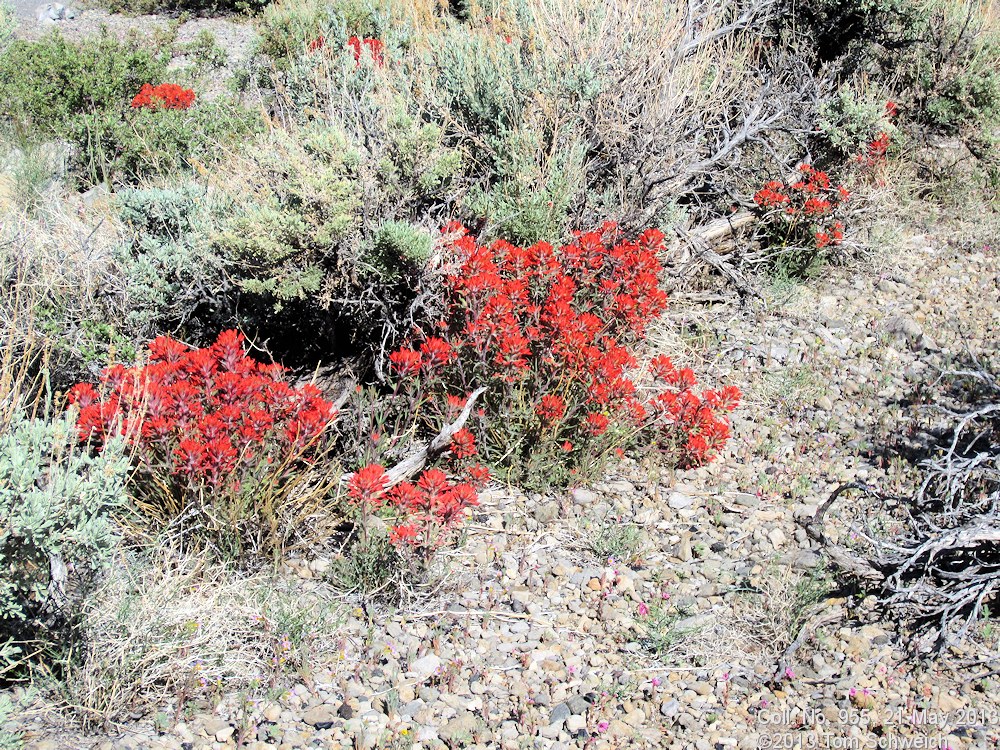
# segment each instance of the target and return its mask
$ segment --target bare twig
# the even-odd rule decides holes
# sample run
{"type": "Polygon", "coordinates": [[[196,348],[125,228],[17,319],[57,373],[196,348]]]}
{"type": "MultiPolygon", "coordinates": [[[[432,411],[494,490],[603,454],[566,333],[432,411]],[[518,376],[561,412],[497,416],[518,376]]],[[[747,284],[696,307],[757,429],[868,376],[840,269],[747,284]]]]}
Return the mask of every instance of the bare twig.
{"type": "MultiPolygon", "coordinates": [[[[429,460],[437,456],[446,449],[455,433],[462,429],[468,418],[477,399],[486,391],[486,387],[480,387],[473,392],[467,400],[464,408],[455,420],[441,429],[437,436],[427,443],[420,444],[414,452],[386,471],[387,481],[387,486],[391,487],[413,476],[423,468],[429,460]]],[[[353,473],[342,475],[341,482],[346,483],[351,479],[353,473]]]]}

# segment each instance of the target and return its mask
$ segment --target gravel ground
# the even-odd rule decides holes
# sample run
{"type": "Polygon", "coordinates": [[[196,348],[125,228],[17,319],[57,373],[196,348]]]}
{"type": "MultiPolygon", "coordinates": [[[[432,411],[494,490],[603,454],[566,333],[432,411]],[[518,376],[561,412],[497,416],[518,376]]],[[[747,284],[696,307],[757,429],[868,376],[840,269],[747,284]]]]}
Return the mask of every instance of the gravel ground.
{"type": "MultiPolygon", "coordinates": [[[[1000,279],[995,249],[948,245],[949,230],[911,237],[891,257],[891,267],[830,269],[825,279],[771,293],[768,306],[675,304],[659,338],[672,351],[683,350],[709,379],[737,383],[748,397],[736,415],[730,456],[706,468],[667,476],[628,462],[596,486],[544,497],[498,489],[485,493],[464,545],[447,555],[449,570],[434,596],[397,608],[372,610],[370,620],[352,599],[344,599],[336,640],[272,699],[250,701],[217,691],[186,715],[167,703],[161,708],[173,719],[157,729],[145,718],[97,737],[81,735],[40,702],[23,714],[31,748],[279,748],[590,748],[949,747],[953,750],[994,747],[1000,742],[999,696],[990,684],[969,677],[989,669],[962,666],[976,656],[976,645],[919,665],[906,658],[907,635],[872,611],[873,599],[840,595],[834,580],[813,605],[808,582],[821,578],[822,557],[801,527],[837,484],[857,478],[886,489],[903,488],[912,478],[906,465],[878,459],[878,448],[919,421],[906,407],[908,394],[958,354],[989,352],[1000,324],[1000,279]],[[780,660],[804,620],[815,623],[790,662],[780,660]]],[[[306,597],[337,596],[323,577],[328,560],[292,561],[286,572],[306,597]]],[[[854,505],[844,513],[879,513],[854,505]]],[[[831,535],[846,527],[833,519],[831,535]]]]}

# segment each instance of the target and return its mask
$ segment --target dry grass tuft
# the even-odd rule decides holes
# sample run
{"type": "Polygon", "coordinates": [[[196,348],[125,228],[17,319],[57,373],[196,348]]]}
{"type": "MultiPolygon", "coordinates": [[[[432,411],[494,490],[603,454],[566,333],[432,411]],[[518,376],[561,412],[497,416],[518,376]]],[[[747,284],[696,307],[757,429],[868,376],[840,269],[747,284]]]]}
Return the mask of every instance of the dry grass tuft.
{"type": "Polygon", "coordinates": [[[731,671],[752,670],[759,665],[776,665],[814,613],[815,607],[827,594],[827,579],[821,574],[800,575],[785,567],[769,568],[745,590],[732,600],[731,605],[712,612],[686,616],[683,612],[663,618],[658,639],[661,646],[658,657],[666,663],[680,667],[725,668],[731,671]]]}
{"type": "Polygon", "coordinates": [[[8,205],[0,212],[0,340],[3,344],[3,353],[0,357],[0,403],[10,403],[16,388],[17,397],[30,402],[38,397],[42,383],[37,380],[44,363],[56,380],[54,387],[83,373],[62,371],[66,364],[83,362],[93,333],[86,328],[92,320],[115,319],[112,301],[117,296],[107,293],[125,283],[113,276],[112,250],[119,237],[113,224],[102,217],[81,218],[61,202],[29,213],[24,207],[8,205]]]}
{"type": "Polygon", "coordinates": [[[290,675],[306,675],[313,652],[332,648],[331,640],[342,621],[338,604],[320,588],[307,596],[290,584],[264,575],[244,576],[220,566],[208,566],[193,557],[160,556],[142,561],[121,557],[105,583],[91,597],[80,624],[82,646],[73,659],[65,682],[66,700],[86,724],[93,726],[114,721],[132,711],[182,707],[185,701],[242,691],[263,695],[268,689],[281,686],[290,675]]]}

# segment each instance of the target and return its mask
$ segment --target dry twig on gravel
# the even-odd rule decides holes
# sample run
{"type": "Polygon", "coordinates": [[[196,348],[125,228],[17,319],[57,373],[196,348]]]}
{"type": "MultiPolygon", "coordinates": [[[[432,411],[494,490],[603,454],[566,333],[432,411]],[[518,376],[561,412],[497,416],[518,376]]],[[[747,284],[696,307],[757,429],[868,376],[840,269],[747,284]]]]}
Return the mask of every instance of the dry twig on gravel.
{"type": "Polygon", "coordinates": [[[824,517],[837,498],[849,489],[858,489],[883,501],[883,497],[867,486],[855,483],[839,487],[819,509],[807,531],[823,545],[832,562],[853,577],[878,586],[880,604],[893,615],[911,623],[920,636],[913,644],[919,652],[940,651],[964,641],[1000,587],[1000,387],[994,377],[985,372],[951,373],[951,376],[973,376],[981,388],[980,402],[965,409],[941,408],[956,421],[949,444],[937,455],[920,463],[926,476],[908,503],[903,504],[902,531],[891,536],[877,535],[869,529],[854,529],[854,534],[869,545],[868,553],[860,553],[829,541],[824,531],[824,517]]]}

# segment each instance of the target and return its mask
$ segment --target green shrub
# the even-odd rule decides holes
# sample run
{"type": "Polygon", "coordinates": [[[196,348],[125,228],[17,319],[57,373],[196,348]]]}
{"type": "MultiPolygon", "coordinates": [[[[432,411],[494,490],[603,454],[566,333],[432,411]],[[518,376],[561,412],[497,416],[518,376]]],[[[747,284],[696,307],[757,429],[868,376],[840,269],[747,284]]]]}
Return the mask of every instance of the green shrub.
{"type": "Polygon", "coordinates": [[[462,204],[462,218],[471,224],[485,224],[487,234],[522,243],[561,238],[568,230],[570,209],[588,190],[583,166],[588,156],[584,143],[581,110],[601,91],[602,83],[596,69],[588,63],[559,63],[539,50],[525,51],[520,43],[510,42],[491,28],[473,29],[457,26],[436,31],[414,61],[414,75],[421,83],[421,94],[441,122],[448,123],[448,143],[462,143],[468,152],[466,163],[473,186],[462,204]]]}
{"type": "Polygon", "coordinates": [[[983,131],[993,129],[1000,121],[1000,31],[975,6],[941,0],[933,0],[907,31],[921,41],[909,49],[900,66],[906,81],[913,87],[919,108],[915,114],[926,124],[950,134],[969,134],[977,138],[983,131]]]}
{"type": "Polygon", "coordinates": [[[457,120],[457,127],[487,140],[515,132],[524,121],[528,105],[544,86],[543,73],[536,67],[540,60],[533,56],[522,55],[518,46],[506,43],[496,35],[459,26],[437,34],[433,45],[424,50],[423,66],[433,83],[441,105],[457,120]]]}
{"type": "Polygon", "coordinates": [[[69,123],[68,138],[77,145],[75,169],[85,185],[108,181],[130,183],[144,177],[167,174],[200,162],[210,162],[218,158],[221,149],[253,133],[261,127],[260,117],[230,99],[197,102],[188,110],[160,110],[111,108],[78,116],[69,123]]]}
{"type": "Polygon", "coordinates": [[[131,39],[122,43],[106,34],[73,44],[55,32],[36,42],[16,41],[0,57],[0,113],[15,127],[38,138],[66,138],[73,146],[72,170],[84,186],[112,180],[131,182],[143,177],[164,174],[198,161],[211,161],[225,144],[250,134],[261,126],[259,116],[232,100],[197,101],[190,110],[132,110],[129,105],[144,83],[160,83],[165,75],[169,53],[151,53],[149,43],[131,39]]]}
{"type": "Polygon", "coordinates": [[[192,41],[182,46],[179,51],[192,59],[195,76],[199,76],[226,66],[228,59],[228,55],[225,49],[218,42],[214,34],[209,29],[201,29],[192,41]]]}
{"type": "Polygon", "coordinates": [[[102,0],[101,4],[110,11],[116,13],[127,13],[141,15],[166,12],[179,13],[187,12],[208,15],[216,13],[237,13],[250,14],[258,12],[267,6],[270,0],[102,0]]]}
{"type": "Polygon", "coordinates": [[[305,0],[301,2],[274,2],[265,8],[259,23],[258,51],[272,59],[282,68],[286,67],[287,61],[301,55],[310,42],[322,36],[331,36],[336,30],[341,40],[347,40],[346,20],[337,13],[333,4],[319,0],[305,0]]]}
{"type": "Polygon", "coordinates": [[[86,581],[87,575],[103,566],[116,537],[110,514],[124,503],[127,465],[120,442],[112,442],[95,458],[78,448],[74,414],[49,422],[38,420],[19,420],[0,439],[0,509],[4,518],[0,545],[0,625],[9,642],[31,638],[48,606],[64,606],[66,585],[86,581]],[[75,581],[67,581],[67,571],[71,571],[75,581]]]}
{"type": "Polygon", "coordinates": [[[443,127],[432,123],[424,123],[406,111],[406,103],[398,96],[386,105],[385,134],[387,141],[384,154],[377,164],[378,178],[381,187],[393,200],[407,205],[420,204],[432,199],[441,198],[453,181],[461,175],[463,164],[462,152],[447,145],[443,127]]]}
{"type": "Polygon", "coordinates": [[[338,130],[315,128],[306,129],[296,138],[290,133],[278,132],[257,142],[246,154],[251,189],[233,209],[231,216],[213,238],[222,253],[240,266],[241,284],[248,291],[273,297],[277,306],[320,292],[326,272],[336,270],[338,245],[354,227],[359,218],[362,205],[357,169],[361,156],[338,130]]]}
{"type": "Polygon", "coordinates": [[[128,189],[117,192],[115,198],[119,216],[126,225],[139,236],[148,235],[157,238],[176,240],[194,230],[200,201],[204,194],[204,189],[195,185],[183,185],[177,188],[128,189]]]}
{"type": "Polygon", "coordinates": [[[899,143],[898,130],[886,112],[886,102],[890,99],[882,92],[869,89],[861,90],[850,84],[844,84],[838,91],[835,97],[820,107],[819,128],[829,141],[839,158],[846,159],[865,153],[872,140],[883,132],[890,136],[890,142],[895,145],[899,143]]]}
{"type": "Polygon", "coordinates": [[[390,0],[279,0],[267,5],[260,17],[258,51],[272,59],[280,69],[286,69],[289,62],[306,52],[310,43],[323,37],[327,49],[343,49],[349,36],[381,38],[385,42],[388,37],[405,38],[409,32],[406,4],[395,3],[390,0]]]}
{"type": "Polygon", "coordinates": [[[37,41],[16,40],[0,56],[0,115],[18,125],[62,135],[76,116],[111,110],[120,112],[145,83],[159,83],[166,71],[166,55],[152,53],[140,40],[119,41],[106,33],[78,43],[69,42],[56,31],[37,41]]]}
{"type": "Polygon", "coordinates": [[[459,153],[442,145],[442,130],[393,111],[394,99],[366,101],[372,115],[360,123],[326,124],[319,120],[286,131],[276,130],[261,137],[224,167],[234,176],[220,193],[209,238],[214,255],[225,259],[240,293],[241,325],[260,332],[284,332],[283,341],[306,340],[313,346],[334,340],[366,346],[383,341],[385,326],[396,326],[395,316],[406,309],[431,248],[431,236],[417,225],[428,207],[448,200],[451,177],[461,163],[459,153]]]}
{"type": "Polygon", "coordinates": [[[2,53],[13,39],[15,30],[17,25],[17,17],[12,5],[7,2],[0,2],[0,53],[2,53]]]}
{"type": "Polygon", "coordinates": [[[423,266],[430,257],[433,246],[432,237],[427,230],[404,222],[390,221],[385,224],[375,233],[371,252],[367,254],[368,264],[378,272],[390,278],[397,278],[405,268],[405,263],[418,267],[423,266]]]}
{"type": "Polygon", "coordinates": [[[183,185],[176,188],[124,189],[116,195],[119,216],[132,233],[131,241],[118,247],[115,255],[116,273],[124,279],[122,309],[126,311],[120,324],[131,342],[140,342],[154,337],[163,330],[182,331],[185,339],[191,342],[205,342],[230,320],[229,286],[225,261],[213,253],[203,232],[208,220],[204,189],[195,185],[183,185]]]}
{"type": "MultiPolygon", "coordinates": [[[[975,137],[1000,122],[1000,29],[988,8],[950,0],[814,0],[796,5],[781,17],[812,45],[820,62],[837,61],[836,70],[847,77],[858,75],[900,91],[906,119],[929,130],[975,137]]],[[[859,100],[855,109],[843,112],[850,117],[871,118],[859,100]]],[[[842,95],[831,106],[844,106],[842,95]]]]}
{"type": "Polygon", "coordinates": [[[529,244],[546,239],[559,238],[565,234],[570,207],[585,186],[584,150],[581,144],[568,144],[549,158],[544,158],[537,134],[523,129],[498,144],[497,179],[486,188],[473,187],[463,207],[473,216],[486,218],[490,222],[489,229],[491,236],[499,236],[521,244],[529,244]]]}

